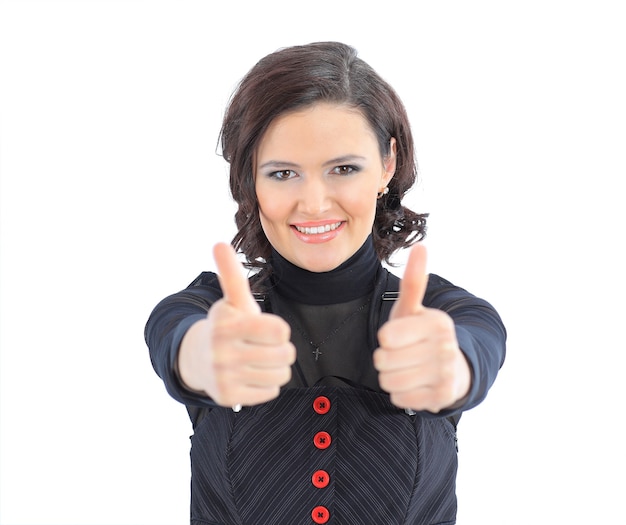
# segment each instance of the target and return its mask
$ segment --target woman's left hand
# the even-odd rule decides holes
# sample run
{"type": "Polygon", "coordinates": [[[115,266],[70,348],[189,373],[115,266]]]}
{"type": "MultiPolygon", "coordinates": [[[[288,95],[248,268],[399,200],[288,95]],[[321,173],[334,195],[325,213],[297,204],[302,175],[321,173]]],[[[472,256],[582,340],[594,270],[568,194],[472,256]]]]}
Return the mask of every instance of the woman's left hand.
{"type": "Polygon", "coordinates": [[[379,372],[379,385],[390,394],[392,403],[401,408],[409,408],[417,411],[424,410],[436,413],[444,409],[452,407],[466,396],[470,389],[471,373],[469,365],[457,342],[454,323],[448,314],[438,309],[425,308],[422,304],[428,281],[426,270],[426,248],[419,243],[411,249],[404,276],[400,285],[400,295],[391,312],[389,319],[379,330],[378,337],[380,346],[374,353],[374,366],[379,372]]]}

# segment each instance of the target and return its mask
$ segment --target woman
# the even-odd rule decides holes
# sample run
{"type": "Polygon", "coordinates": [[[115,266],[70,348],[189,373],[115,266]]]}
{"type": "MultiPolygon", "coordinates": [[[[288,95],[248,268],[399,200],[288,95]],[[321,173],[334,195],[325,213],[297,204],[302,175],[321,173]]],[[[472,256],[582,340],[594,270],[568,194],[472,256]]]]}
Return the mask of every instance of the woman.
{"type": "Polygon", "coordinates": [[[193,423],[191,524],[455,524],[456,425],[461,413],[483,401],[504,359],[506,334],[500,318],[489,304],[435,275],[426,275],[425,247],[416,243],[424,237],[426,216],[409,211],[400,201],[416,179],[412,137],[407,115],[396,93],[347,45],[329,42],[286,48],[264,57],[242,80],[227,109],[221,133],[222,151],[230,166],[230,187],[237,203],[235,248],[243,253],[253,276],[245,279],[232,247],[221,242],[213,249],[219,275],[205,271],[184,290],[163,300],[150,315],[145,332],[153,365],[171,395],[186,405],[193,423]],[[402,282],[381,265],[398,249],[412,246],[402,282]]]}

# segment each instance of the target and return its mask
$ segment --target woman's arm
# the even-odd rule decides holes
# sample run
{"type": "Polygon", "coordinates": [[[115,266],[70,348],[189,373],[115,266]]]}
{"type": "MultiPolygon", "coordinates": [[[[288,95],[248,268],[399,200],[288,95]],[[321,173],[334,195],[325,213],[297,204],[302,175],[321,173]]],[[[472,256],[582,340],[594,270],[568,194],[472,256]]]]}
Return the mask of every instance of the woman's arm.
{"type": "Polygon", "coordinates": [[[216,275],[207,272],[202,274],[186,289],[162,299],[153,310],[145,326],[144,335],[146,343],[149,349],[152,365],[158,376],[162,379],[169,394],[178,401],[188,405],[213,406],[216,404],[206,396],[192,391],[182,383],[178,370],[178,354],[181,343],[189,328],[197,322],[206,319],[211,305],[221,298],[221,294],[216,275]]]}
{"type": "Polygon", "coordinates": [[[214,256],[219,269],[219,283],[209,274],[206,279],[197,280],[186,290],[165,299],[154,310],[146,326],[145,335],[154,368],[163,380],[170,395],[185,404],[204,406],[217,404],[223,406],[260,404],[278,396],[281,386],[289,381],[296,352],[290,340],[290,327],[284,320],[274,314],[262,313],[251,293],[248,280],[242,273],[241,267],[231,246],[221,243],[214,248],[214,256]]]}

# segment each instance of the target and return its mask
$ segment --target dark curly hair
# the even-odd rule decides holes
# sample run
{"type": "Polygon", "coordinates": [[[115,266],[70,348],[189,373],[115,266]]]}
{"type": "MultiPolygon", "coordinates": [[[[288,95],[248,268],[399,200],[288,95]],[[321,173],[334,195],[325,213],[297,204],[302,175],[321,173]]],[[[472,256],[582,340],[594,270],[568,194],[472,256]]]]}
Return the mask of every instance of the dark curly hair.
{"type": "Polygon", "coordinates": [[[378,200],[372,233],[376,252],[380,260],[389,263],[390,256],[399,249],[407,247],[425,237],[427,214],[417,214],[401,204],[402,198],[416,181],[417,171],[412,134],[405,108],[395,91],[369,65],[359,58],[355,49],[345,44],[336,42],[318,42],[306,45],[283,48],[262,58],[244,77],[233,94],[226,110],[220,134],[221,153],[230,166],[230,190],[239,207],[234,217],[238,231],[232,242],[233,246],[244,254],[249,268],[264,269],[271,253],[271,246],[261,227],[255,187],[253,159],[260,140],[270,124],[277,116],[320,102],[335,103],[355,107],[363,114],[376,135],[383,159],[390,154],[390,138],[396,138],[396,171],[388,186],[390,192],[378,200]]]}

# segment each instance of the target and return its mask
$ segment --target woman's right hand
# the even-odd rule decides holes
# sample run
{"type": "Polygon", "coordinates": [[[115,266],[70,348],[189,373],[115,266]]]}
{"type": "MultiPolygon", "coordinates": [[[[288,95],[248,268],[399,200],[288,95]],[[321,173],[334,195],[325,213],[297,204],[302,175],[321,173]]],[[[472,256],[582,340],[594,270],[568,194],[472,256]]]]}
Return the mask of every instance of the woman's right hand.
{"type": "Polygon", "coordinates": [[[248,280],[243,274],[241,266],[232,247],[224,242],[214,246],[214,257],[217,265],[220,284],[223,292],[223,298],[212,305],[206,318],[193,324],[183,338],[178,357],[179,372],[184,385],[190,389],[205,394],[221,406],[254,405],[268,401],[278,396],[282,385],[286,384],[291,378],[291,366],[296,358],[295,348],[290,341],[290,327],[283,319],[275,315],[262,312],[251,293],[248,280]]]}

